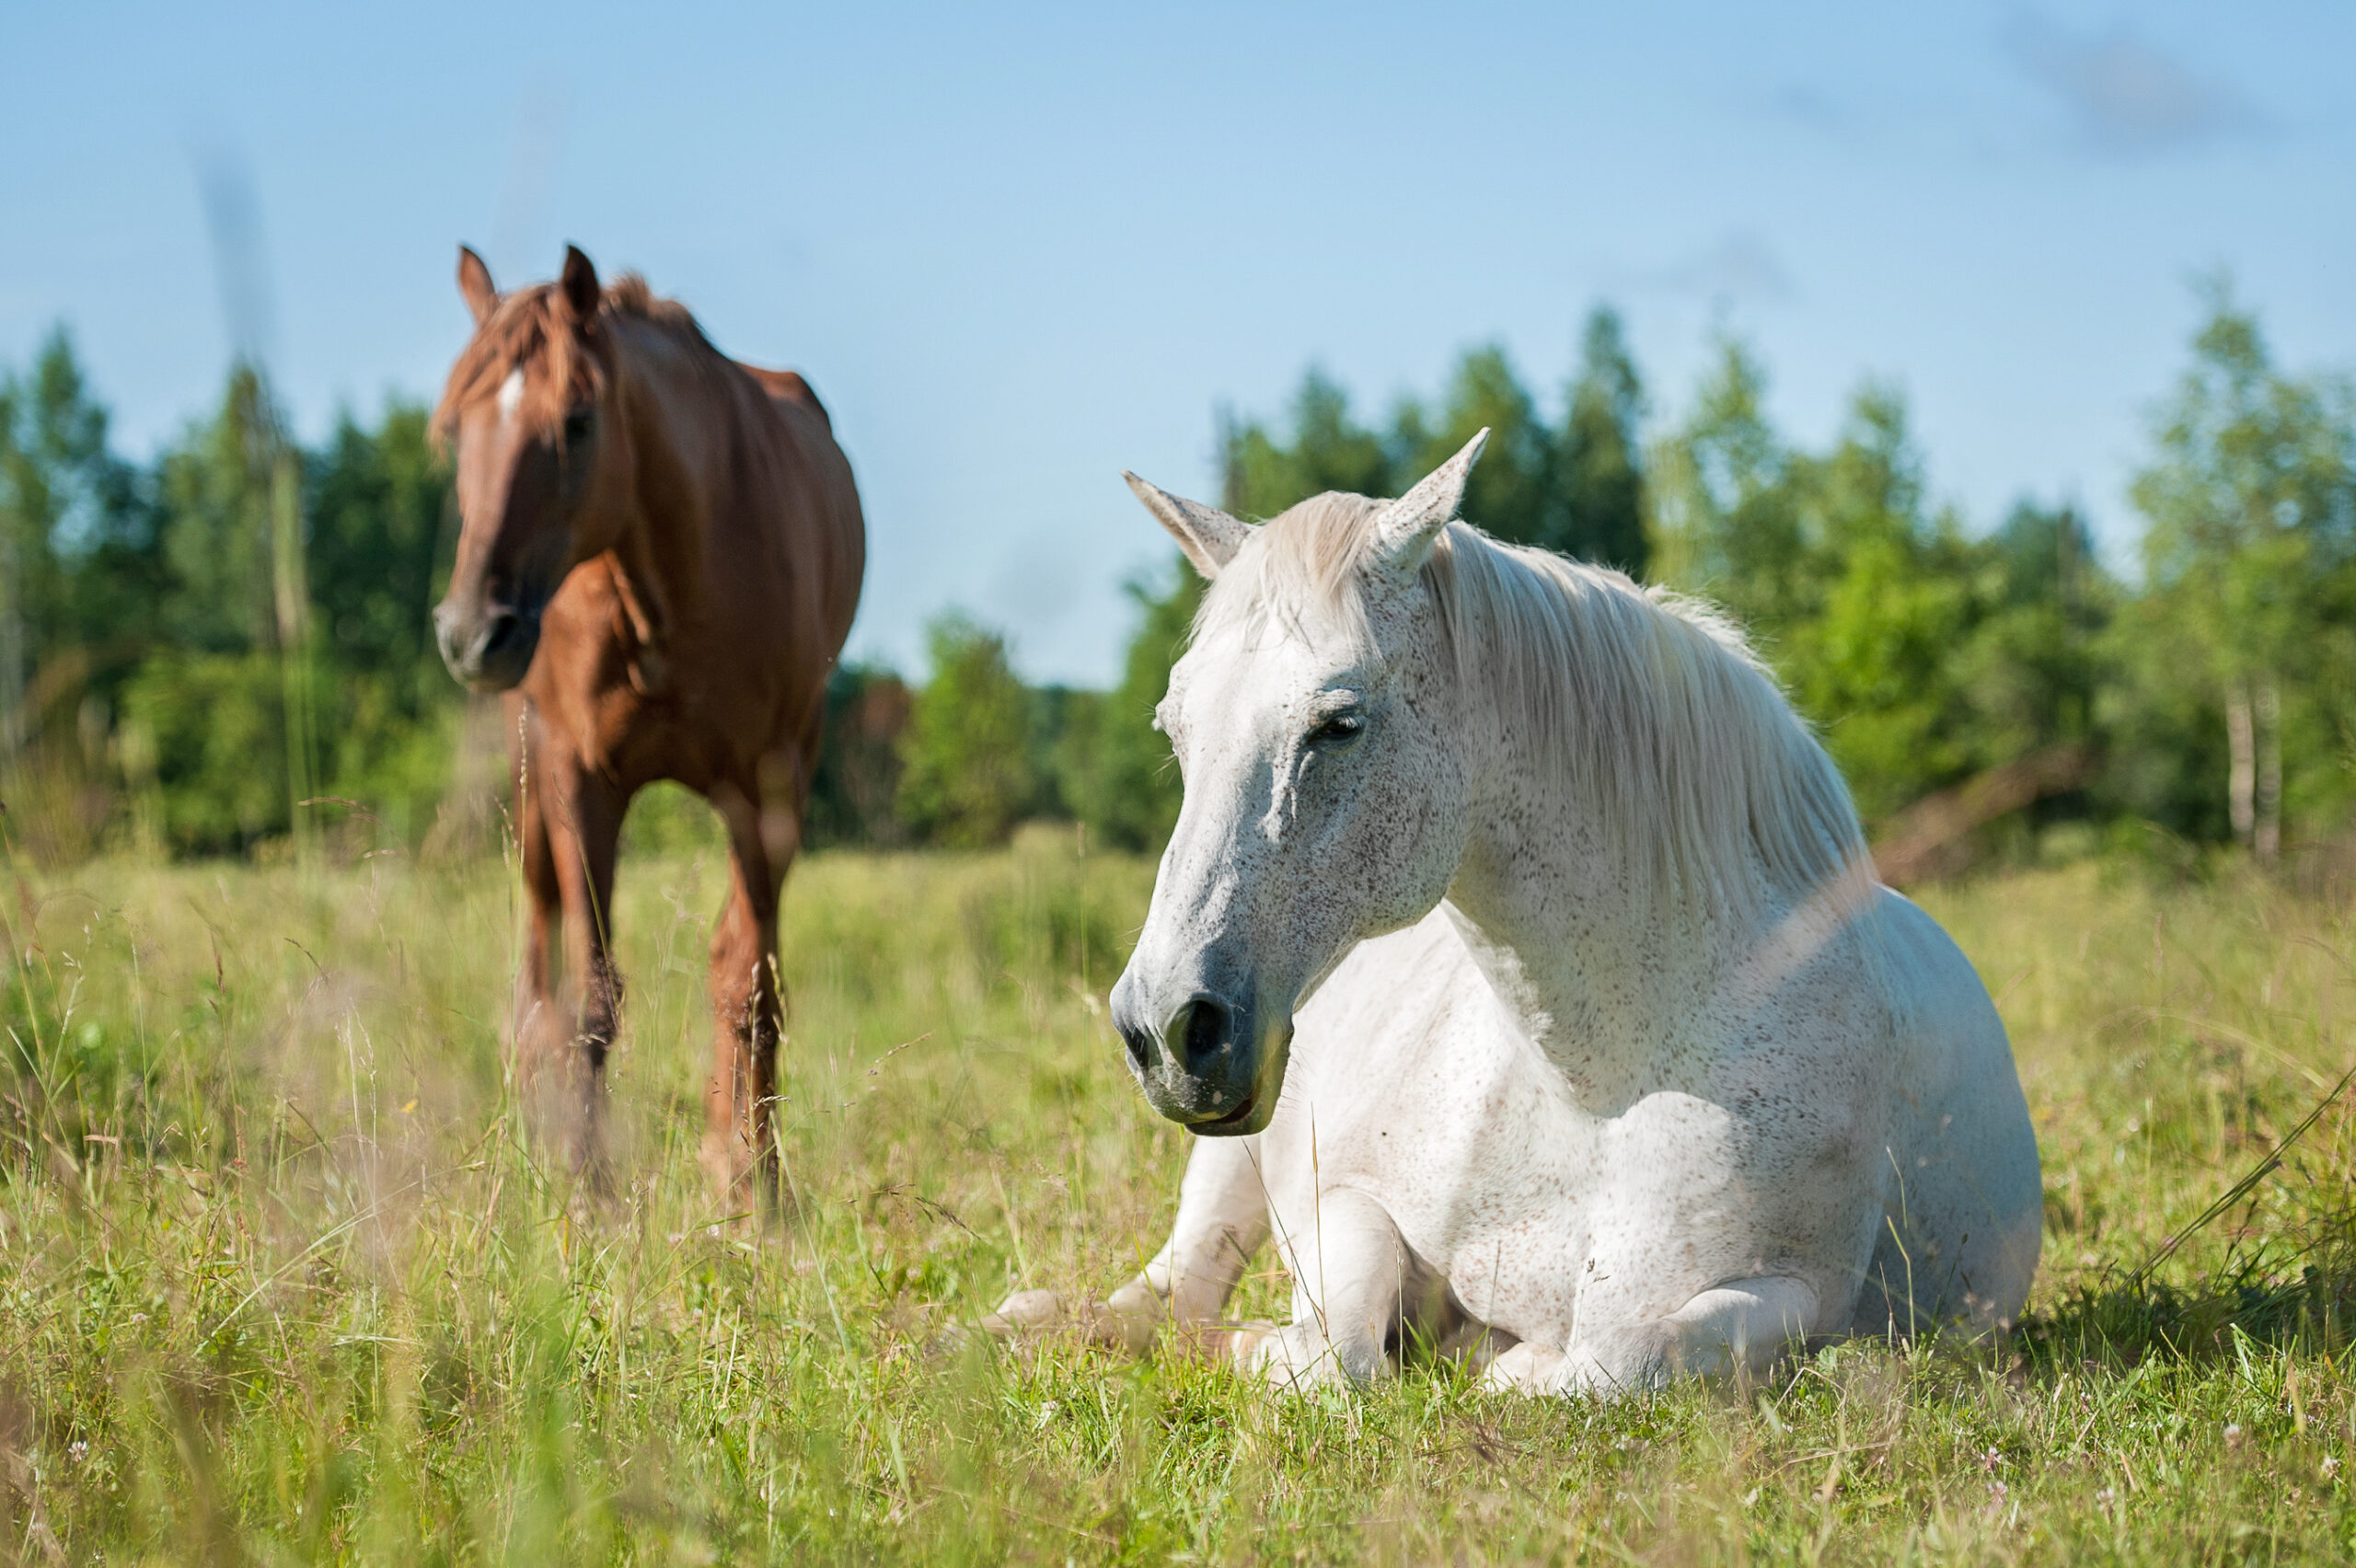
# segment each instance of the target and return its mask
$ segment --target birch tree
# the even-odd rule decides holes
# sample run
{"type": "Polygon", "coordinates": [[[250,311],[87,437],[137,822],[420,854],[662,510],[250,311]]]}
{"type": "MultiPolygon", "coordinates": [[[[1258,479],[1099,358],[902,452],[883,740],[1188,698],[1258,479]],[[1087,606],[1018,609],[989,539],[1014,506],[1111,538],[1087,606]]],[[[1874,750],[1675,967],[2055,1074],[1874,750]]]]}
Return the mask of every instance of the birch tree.
{"type": "Polygon", "coordinates": [[[2174,645],[2150,653],[2209,684],[2216,698],[2226,741],[2225,806],[2233,837],[2262,862],[2275,859],[2284,840],[2286,750],[2295,765],[2338,767],[2344,749],[2336,698],[2356,594],[2350,564],[2356,554],[2356,402],[2344,380],[2292,377],[2276,370],[2254,316],[2235,305],[2223,282],[2209,285],[2209,317],[2193,341],[2193,363],[2155,416],[2155,457],[2133,481],[2132,499],[2150,523],[2143,545],[2153,626],[2174,645]]]}

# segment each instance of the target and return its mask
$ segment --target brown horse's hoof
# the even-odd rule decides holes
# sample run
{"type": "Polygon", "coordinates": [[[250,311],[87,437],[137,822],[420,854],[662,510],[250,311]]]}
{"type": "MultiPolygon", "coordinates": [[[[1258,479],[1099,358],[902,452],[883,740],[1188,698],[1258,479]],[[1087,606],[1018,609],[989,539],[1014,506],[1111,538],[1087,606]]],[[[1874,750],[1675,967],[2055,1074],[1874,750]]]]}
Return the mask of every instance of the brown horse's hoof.
{"type": "Polygon", "coordinates": [[[747,1141],[740,1137],[706,1134],[699,1158],[715,1202],[729,1215],[753,1215],[764,1228],[775,1228],[792,1220],[798,1211],[792,1195],[774,1164],[756,1159],[747,1141]]]}

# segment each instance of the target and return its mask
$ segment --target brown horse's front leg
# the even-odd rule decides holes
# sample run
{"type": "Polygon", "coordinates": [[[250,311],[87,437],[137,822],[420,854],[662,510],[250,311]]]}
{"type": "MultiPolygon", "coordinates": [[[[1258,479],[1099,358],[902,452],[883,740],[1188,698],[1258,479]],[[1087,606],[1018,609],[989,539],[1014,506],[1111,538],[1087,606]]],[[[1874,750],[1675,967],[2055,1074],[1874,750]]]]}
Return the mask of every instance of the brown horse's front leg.
{"type": "Polygon", "coordinates": [[[622,987],[609,951],[611,902],[618,839],[626,801],[604,779],[571,769],[549,778],[544,815],[554,873],[560,893],[565,964],[576,1004],[557,1103],[574,1169],[594,1180],[603,1178],[604,1064],[615,1037],[622,987]]]}
{"type": "Polygon", "coordinates": [[[512,1041],[518,1090],[528,1097],[537,1094],[549,1069],[561,1066],[571,1052],[571,1020],[557,999],[550,948],[561,927],[562,894],[548,827],[546,790],[530,751],[519,761],[518,817],[520,859],[526,905],[512,1021],[512,1041]]]}
{"type": "Polygon", "coordinates": [[[783,1032],[784,1000],[777,963],[779,895],[794,843],[780,838],[773,818],[765,835],[759,814],[742,794],[724,794],[715,801],[730,826],[732,886],[712,942],[710,980],[715,1020],[713,1071],[707,1087],[707,1123],[702,1162],[725,1200],[772,1207],[780,1198],[779,1155],[772,1118],[778,1099],[778,1057],[783,1032]]]}

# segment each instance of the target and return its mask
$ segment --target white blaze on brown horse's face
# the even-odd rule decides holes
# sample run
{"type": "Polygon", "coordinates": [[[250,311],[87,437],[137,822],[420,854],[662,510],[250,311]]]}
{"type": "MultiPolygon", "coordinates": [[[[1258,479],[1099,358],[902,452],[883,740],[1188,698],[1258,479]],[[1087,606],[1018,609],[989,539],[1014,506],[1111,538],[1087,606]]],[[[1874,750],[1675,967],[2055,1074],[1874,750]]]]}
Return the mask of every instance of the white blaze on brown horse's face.
{"type": "Polygon", "coordinates": [[[1266,1125],[1282,1086],[1295,1012],[1357,941],[1415,924],[1444,897],[1467,839],[1471,787],[1438,621],[1417,579],[1439,530],[1453,517],[1482,436],[1397,502],[1323,496],[1302,507],[1352,512],[1349,557],[1330,562],[1331,575],[1355,577],[1352,591],[1323,603],[1271,601],[1259,569],[1273,535],[1131,478],[1132,486],[1212,582],[1190,651],[1179,661],[1158,714],[1184,776],[1183,809],[1161,864],[1147,923],[1111,1002],[1138,1078],[1155,1109],[1204,1135],[1249,1135],[1266,1125]]]}
{"type": "Polygon", "coordinates": [[[627,462],[627,442],[610,412],[596,339],[601,293],[594,268],[583,253],[571,248],[560,282],[504,300],[497,294],[479,258],[462,248],[459,286],[478,321],[477,338],[460,360],[443,418],[456,445],[461,533],[448,592],[434,612],[437,640],[451,673],[476,689],[502,690],[522,681],[537,646],[541,614],[573,566],[608,548],[620,511],[611,500],[627,462]]]}

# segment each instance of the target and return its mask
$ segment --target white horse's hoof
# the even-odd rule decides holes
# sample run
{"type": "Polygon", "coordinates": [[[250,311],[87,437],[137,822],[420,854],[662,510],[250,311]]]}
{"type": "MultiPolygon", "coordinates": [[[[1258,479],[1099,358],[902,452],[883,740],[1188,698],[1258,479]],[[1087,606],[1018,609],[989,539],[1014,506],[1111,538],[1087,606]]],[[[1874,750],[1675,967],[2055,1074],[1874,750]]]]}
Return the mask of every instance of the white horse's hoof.
{"type": "Polygon", "coordinates": [[[1248,1320],[1213,1325],[1197,1332],[1200,1342],[1216,1355],[1222,1356],[1238,1371],[1248,1374],[1256,1372],[1261,1346],[1279,1332],[1276,1324],[1264,1320],[1248,1320]]]}
{"type": "Polygon", "coordinates": [[[1487,1388],[1530,1394],[1559,1393],[1566,1384],[1570,1368],[1566,1355],[1556,1348],[1524,1341],[1501,1353],[1488,1364],[1482,1382],[1487,1388]]]}
{"type": "Polygon", "coordinates": [[[1061,1296],[1053,1290],[1037,1289],[1015,1292],[1006,1298],[994,1313],[983,1317],[977,1327],[999,1339],[1012,1338],[1023,1332],[1053,1327],[1066,1317],[1061,1296]]]}
{"type": "Polygon", "coordinates": [[[1152,1348],[1160,1328],[1169,1316],[1167,1301],[1143,1278],[1137,1278],[1118,1289],[1091,1315],[1090,1339],[1100,1346],[1141,1355],[1152,1348]]]}
{"type": "Polygon", "coordinates": [[[1264,1332],[1248,1348],[1240,1342],[1235,1349],[1239,1362],[1274,1388],[1304,1393],[1333,1386],[1359,1386],[1374,1381],[1385,1368],[1379,1345],[1337,1343],[1320,1333],[1313,1323],[1297,1323],[1264,1332]]]}
{"type": "Polygon", "coordinates": [[[1247,1355],[1250,1370],[1273,1387],[1304,1392],[1322,1382],[1330,1381],[1334,1372],[1330,1346],[1311,1329],[1306,1331],[1297,1323],[1261,1335],[1248,1352],[1239,1343],[1239,1358],[1247,1355]]]}

